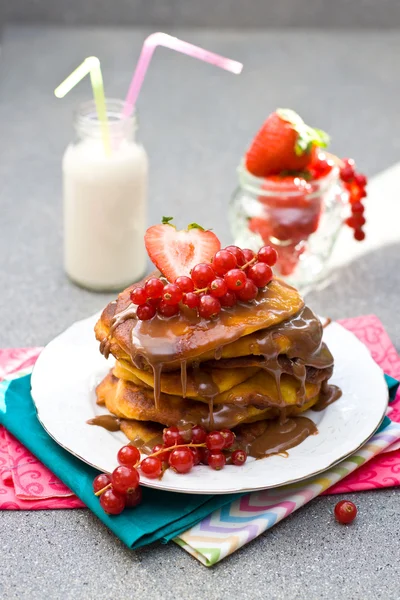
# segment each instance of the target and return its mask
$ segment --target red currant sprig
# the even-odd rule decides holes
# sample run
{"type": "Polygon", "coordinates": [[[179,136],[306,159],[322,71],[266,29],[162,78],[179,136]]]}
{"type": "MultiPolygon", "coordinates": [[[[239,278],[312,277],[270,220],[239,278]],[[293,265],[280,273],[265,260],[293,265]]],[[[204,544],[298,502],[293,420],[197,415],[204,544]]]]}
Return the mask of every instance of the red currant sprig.
{"type": "Polygon", "coordinates": [[[343,159],[343,164],[340,170],[340,176],[343,183],[349,194],[349,199],[351,210],[351,214],[346,220],[347,225],[354,230],[354,238],[358,241],[364,240],[365,234],[363,227],[366,221],[364,214],[365,208],[363,204],[363,200],[367,195],[366,189],[367,181],[366,176],[355,171],[355,163],[353,159],[343,159]]]}
{"type": "Polygon", "coordinates": [[[234,449],[235,439],[235,434],[229,429],[207,433],[205,429],[199,425],[195,425],[187,432],[181,433],[178,427],[165,428],[163,432],[163,444],[158,444],[152,449],[152,453],[142,460],[138,449],[130,445],[123,446],[119,451],[117,457],[119,465],[110,476],[104,473],[97,476],[93,482],[93,489],[96,496],[100,496],[100,503],[105,512],[110,515],[120,514],[127,507],[133,507],[139,504],[142,498],[139,484],[140,480],[139,469],[143,475],[151,479],[161,478],[166,468],[172,468],[176,473],[185,474],[201,462],[216,470],[222,469],[226,463],[228,451],[231,464],[241,466],[247,461],[247,453],[241,449],[234,449]]]}
{"type": "Polygon", "coordinates": [[[236,246],[230,246],[217,252],[210,263],[200,263],[193,268],[190,277],[186,276],[178,277],[174,283],[165,282],[161,279],[151,278],[147,281],[144,287],[137,287],[132,291],[130,296],[132,303],[138,305],[136,313],[139,320],[151,320],[157,313],[165,317],[171,317],[179,313],[182,304],[191,309],[196,310],[200,317],[208,319],[216,317],[223,307],[229,308],[235,305],[237,301],[246,302],[254,300],[257,296],[259,289],[265,287],[272,279],[272,267],[277,261],[277,251],[269,246],[263,246],[256,255],[251,249],[241,249],[236,246]]]}

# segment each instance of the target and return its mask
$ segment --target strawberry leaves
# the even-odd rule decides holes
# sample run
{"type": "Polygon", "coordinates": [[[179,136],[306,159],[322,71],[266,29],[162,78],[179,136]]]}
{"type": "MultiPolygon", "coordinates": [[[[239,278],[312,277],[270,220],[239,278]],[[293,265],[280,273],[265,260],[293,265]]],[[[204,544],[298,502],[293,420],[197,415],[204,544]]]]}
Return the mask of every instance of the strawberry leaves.
{"type": "Polygon", "coordinates": [[[202,231],[206,231],[205,230],[203,227],[196,223],[192,223],[188,225],[187,230],[190,231],[192,229],[198,229],[202,231]]]}
{"type": "Polygon", "coordinates": [[[281,119],[291,124],[293,128],[298,134],[294,150],[296,155],[299,156],[310,153],[313,146],[325,148],[328,146],[330,139],[329,135],[321,129],[313,128],[307,125],[299,115],[294,111],[290,109],[278,109],[276,112],[281,119]]]}

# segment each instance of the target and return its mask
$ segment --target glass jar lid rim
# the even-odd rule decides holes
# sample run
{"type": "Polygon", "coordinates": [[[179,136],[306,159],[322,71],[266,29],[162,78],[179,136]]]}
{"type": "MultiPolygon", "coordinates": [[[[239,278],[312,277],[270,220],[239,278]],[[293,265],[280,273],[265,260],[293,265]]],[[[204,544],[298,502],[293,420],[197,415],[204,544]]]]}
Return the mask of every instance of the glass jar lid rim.
{"type": "Polygon", "coordinates": [[[298,195],[299,191],[303,188],[306,193],[307,197],[311,198],[315,195],[319,195],[327,189],[339,178],[339,169],[337,165],[334,165],[327,175],[318,179],[312,179],[308,181],[299,176],[299,186],[294,183],[295,189],[291,190],[287,189],[283,190],[281,181],[273,181],[266,177],[259,177],[254,175],[247,169],[243,159],[237,169],[240,186],[247,191],[263,196],[268,196],[283,193],[287,196],[294,195],[298,195]]]}

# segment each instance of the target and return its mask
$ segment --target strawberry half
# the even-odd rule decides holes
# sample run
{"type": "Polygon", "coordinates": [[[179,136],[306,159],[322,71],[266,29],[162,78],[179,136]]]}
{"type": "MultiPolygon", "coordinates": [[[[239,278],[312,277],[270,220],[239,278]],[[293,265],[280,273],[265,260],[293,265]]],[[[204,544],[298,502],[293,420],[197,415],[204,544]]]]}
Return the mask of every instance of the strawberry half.
{"type": "Polygon", "coordinates": [[[279,109],[268,117],[254,139],[245,157],[245,165],[249,172],[258,177],[265,177],[287,171],[303,171],[312,160],[312,151],[315,146],[326,147],[329,142],[329,136],[324,132],[318,129],[314,129],[305,124],[299,115],[290,109],[279,109]]]}
{"type": "Polygon", "coordinates": [[[174,282],[178,276],[189,276],[192,268],[199,263],[209,263],[221,246],[220,241],[212,231],[204,229],[196,224],[190,224],[186,230],[176,230],[175,226],[168,222],[172,219],[164,216],[162,224],[153,226],[147,229],[144,239],[147,252],[152,262],[157,268],[170,282],[174,282]]]}

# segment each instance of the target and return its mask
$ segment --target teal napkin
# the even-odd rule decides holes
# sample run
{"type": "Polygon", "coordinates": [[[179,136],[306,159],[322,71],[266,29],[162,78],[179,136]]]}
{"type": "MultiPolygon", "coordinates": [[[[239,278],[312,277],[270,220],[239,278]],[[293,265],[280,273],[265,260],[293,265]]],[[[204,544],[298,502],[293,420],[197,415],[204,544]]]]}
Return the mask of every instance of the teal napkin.
{"type": "MultiPolygon", "coordinates": [[[[98,472],[61,448],[43,429],[36,416],[36,411],[30,393],[30,375],[6,383],[5,394],[0,394],[0,422],[44,464],[64,482],[100,519],[108,527],[130,548],[138,548],[158,540],[166,542],[193,526],[217,509],[234,501],[244,494],[232,494],[212,496],[204,495],[179,494],[143,488],[143,503],[134,509],[126,510],[119,516],[107,516],[100,506],[99,501],[93,494],[92,483],[98,472]]],[[[386,375],[390,399],[394,399],[399,382],[386,375]]]]}
{"type": "Polygon", "coordinates": [[[22,443],[81,499],[99,518],[108,527],[130,548],[138,548],[158,540],[166,542],[196,524],[215,510],[231,502],[244,494],[205,495],[182,494],[160,491],[143,487],[143,502],[138,507],[126,510],[119,516],[109,516],[105,514],[93,492],[92,483],[98,472],[61,448],[45,431],[37,419],[36,412],[30,393],[30,375],[9,382],[4,395],[0,393],[0,423],[22,443]]]}
{"type": "Polygon", "coordinates": [[[389,402],[393,402],[395,398],[400,384],[400,382],[395,379],[389,375],[385,374],[385,379],[388,386],[389,394],[389,402]]]}

